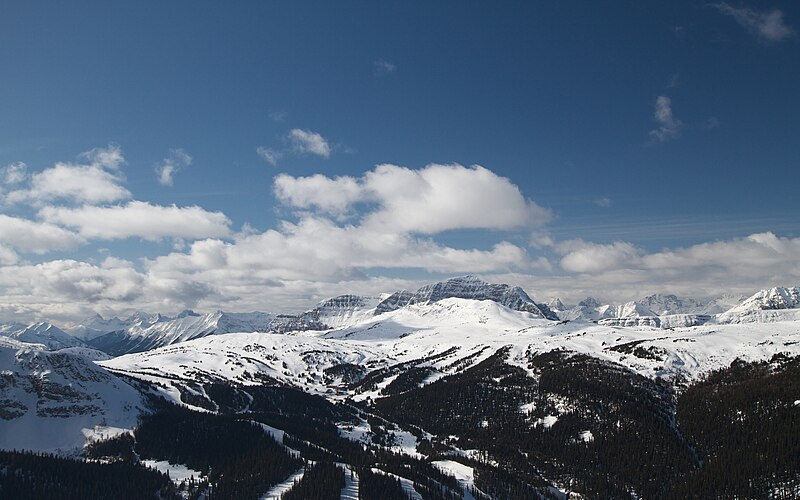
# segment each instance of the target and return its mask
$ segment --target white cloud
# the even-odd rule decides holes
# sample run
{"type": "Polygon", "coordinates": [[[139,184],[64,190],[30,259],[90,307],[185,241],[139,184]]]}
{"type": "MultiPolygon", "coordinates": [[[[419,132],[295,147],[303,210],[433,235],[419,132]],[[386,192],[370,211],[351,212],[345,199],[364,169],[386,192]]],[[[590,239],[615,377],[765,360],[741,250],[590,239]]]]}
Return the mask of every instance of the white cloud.
{"type": "Polygon", "coordinates": [[[257,290],[262,295],[264,283],[303,281],[318,283],[365,280],[368,276],[364,271],[377,268],[405,269],[416,268],[432,272],[457,273],[529,269],[531,265],[525,250],[507,242],[496,243],[490,250],[466,249],[455,249],[430,240],[395,234],[376,234],[364,228],[351,226],[339,226],[325,219],[307,217],[295,224],[285,223],[279,230],[270,230],[260,234],[242,235],[233,242],[218,240],[204,240],[193,243],[189,251],[184,253],[177,252],[154,259],[148,263],[148,275],[155,277],[163,277],[190,282],[213,283],[223,297],[241,297],[245,290],[257,290]]]}
{"type": "Polygon", "coordinates": [[[0,266],[15,264],[18,261],[18,257],[15,251],[8,247],[0,243],[0,266]]]}
{"type": "Polygon", "coordinates": [[[287,135],[293,150],[298,153],[305,154],[312,154],[326,158],[330,157],[331,152],[331,148],[326,140],[318,133],[307,130],[299,129],[292,129],[287,135]]]}
{"type": "Polygon", "coordinates": [[[79,158],[88,160],[90,165],[106,168],[112,170],[116,170],[126,163],[126,162],[119,145],[111,144],[104,148],[100,147],[80,154],[79,158]]]}
{"type": "Polygon", "coordinates": [[[94,303],[100,301],[109,301],[114,302],[134,300],[142,296],[143,276],[135,271],[130,263],[108,258],[101,266],[70,260],[56,260],[34,265],[21,265],[0,267],[0,303],[13,304],[18,308],[29,308],[38,309],[45,313],[58,309],[58,305],[94,303]]]}
{"type": "Polygon", "coordinates": [[[562,255],[560,265],[566,271],[574,273],[593,273],[613,270],[634,265],[639,262],[641,251],[628,242],[616,242],[609,244],[599,244],[577,240],[569,240],[557,244],[554,249],[562,255]]]}
{"type": "Polygon", "coordinates": [[[725,2],[713,4],[720,12],[733,18],[739,24],[752,34],[764,40],[774,42],[785,40],[793,35],[794,31],[785,23],[782,11],[775,9],[775,10],[759,12],[745,7],[736,8],[725,2]]]}
{"type": "Polygon", "coordinates": [[[308,177],[292,177],[284,174],[276,178],[275,193],[280,201],[293,208],[312,209],[337,216],[344,214],[357,202],[375,203],[376,208],[363,215],[363,225],[377,232],[389,232],[435,234],[443,231],[468,228],[505,230],[536,227],[549,221],[552,216],[550,211],[525,198],[514,183],[480,166],[466,167],[459,165],[434,165],[417,170],[391,165],[380,165],[360,178],[344,177],[330,178],[319,175],[308,177]]]}
{"type": "Polygon", "coordinates": [[[21,252],[29,252],[41,254],[54,250],[68,250],[81,245],[84,241],[77,235],[53,224],[38,222],[16,217],[0,214],[0,235],[2,235],[2,246],[21,252]]]}
{"type": "Polygon", "coordinates": [[[657,141],[662,142],[679,137],[682,129],[682,123],[679,119],[674,118],[671,105],[671,98],[664,96],[658,96],[655,103],[654,117],[659,127],[650,131],[650,136],[657,141]]]}
{"type": "Polygon", "coordinates": [[[174,181],[173,177],[178,171],[192,163],[192,157],[182,149],[174,149],[170,151],[168,156],[162,160],[161,164],[156,167],[156,171],[159,183],[164,186],[173,186],[174,181]]]}
{"type": "Polygon", "coordinates": [[[83,203],[96,203],[111,202],[129,198],[132,194],[121,185],[122,179],[119,168],[124,162],[120,147],[112,145],[106,148],[96,148],[79,156],[89,162],[84,164],[56,163],[54,166],[32,175],[28,189],[22,189],[9,192],[5,197],[9,203],[28,202],[38,205],[58,200],[65,200],[83,203]]]}
{"type": "Polygon", "coordinates": [[[230,220],[221,212],[209,212],[197,206],[182,207],[153,205],[146,202],[132,201],[124,205],[103,207],[95,206],[85,206],[77,208],[57,207],[50,206],[40,209],[39,214],[46,221],[77,229],[80,235],[88,239],[119,239],[133,237],[138,237],[149,240],[168,238],[197,239],[211,237],[223,237],[229,235],[230,220]]]}
{"type": "Polygon", "coordinates": [[[0,168],[0,182],[6,185],[13,185],[21,183],[27,179],[27,165],[21,161],[7,165],[6,167],[0,168]]]}
{"type": "Polygon", "coordinates": [[[274,192],[278,199],[285,204],[294,208],[307,209],[315,208],[325,213],[340,216],[349,212],[353,204],[363,200],[366,196],[364,188],[357,179],[348,176],[332,178],[319,174],[307,177],[294,177],[287,174],[280,174],[274,178],[274,192]]]}
{"type": "Polygon", "coordinates": [[[396,65],[383,59],[379,59],[373,62],[374,71],[376,75],[385,75],[390,74],[395,72],[397,68],[396,65]]]}
{"type": "Polygon", "coordinates": [[[615,242],[611,244],[600,244],[574,240],[551,244],[555,252],[562,255],[561,266],[568,273],[563,275],[533,277],[522,275],[504,275],[509,279],[542,297],[559,297],[575,301],[591,295],[612,302],[622,302],[638,299],[652,293],[673,293],[698,298],[713,298],[728,294],[751,294],[760,289],[775,286],[796,286],[800,281],[800,238],[780,237],[768,232],[753,234],[747,237],[706,243],[648,253],[629,242],[615,242]]]}
{"type": "Polygon", "coordinates": [[[283,154],[282,152],[269,148],[259,146],[257,149],[257,153],[262,159],[268,163],[273,166],[277,166],[278,161],[282,158],[283,154]]]}
{"type": "Polygon", "coordinates": [[[30,321],[34,319],[74,321],[95,312],[112,315],[139,309],[155,311],[175,311],[188,307],[193,307],[204,298],[211,304],[221,304],[223,299],[216,296],[213,287],[207,284],[169,276],[153,276],[139,270],[129,261],[108,257],[98,265],[74,260],[56,260],[34,265],[29,264],[0,266],[0,316],[12,320],[30,321]]]}

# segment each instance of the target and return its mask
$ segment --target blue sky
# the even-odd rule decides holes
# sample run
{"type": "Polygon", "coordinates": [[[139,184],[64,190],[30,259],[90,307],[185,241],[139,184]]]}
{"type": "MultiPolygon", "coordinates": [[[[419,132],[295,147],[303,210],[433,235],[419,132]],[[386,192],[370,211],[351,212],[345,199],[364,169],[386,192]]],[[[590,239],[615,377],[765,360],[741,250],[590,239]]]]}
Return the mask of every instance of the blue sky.
{"type": "Polygon", "coordinates": [[[0,22],[0,167],[0,318],[74,318],[91,311],[110,313],[138,307],[166,311],[184,308],[303,309],[323,296],[350,291],[376,293],[468,271],[522,285],[538,299],[559,295],[573,301],[589,294],[616,301],[662,290],[704,297],[800,282],[800,197],[800,57],[800,7],[794,2],[627,2],[252,2],[234,5],[206,2],[82,2],[78,6],[26,1],[4,6],[0,22]],[[456,214],[443,198],[465,208],[456,214]]]}

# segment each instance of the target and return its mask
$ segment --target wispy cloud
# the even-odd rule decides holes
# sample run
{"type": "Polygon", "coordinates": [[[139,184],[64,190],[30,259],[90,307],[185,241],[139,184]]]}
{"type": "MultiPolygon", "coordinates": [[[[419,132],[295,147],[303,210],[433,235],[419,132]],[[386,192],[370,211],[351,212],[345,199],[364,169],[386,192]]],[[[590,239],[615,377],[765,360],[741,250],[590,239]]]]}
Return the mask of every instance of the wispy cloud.
{"type": "Polygon", "coordinates": [[[27,165],[22,162],[10,163],[5,167],[0,168],[0,183],[7,185],[13,185],[18,184],[27,179],[27,165]]]}
{"type": "Polygon", "coordinates": [[[660,142],[664,142],[679,137],[683,125],[681,120],[676,119],[673,115],[671,99],[666,96],[658,96],[655,103],[654,117],[659,126],[655,129],[651,130],[649,134],[651,138],[660,142]]]}
{"type": "Polygon", "coordinates": [[[777,9],[769,11],[757,11],[744,7],[734,7],[726,2],[722,2],[712,5],[722,13],[731,17],[749,32],[763,40],[775,42],[784,40],[794,35],[794,30],[787,25],[784,20],[784,15],[782,11],[777,9]]]}
{"type": "Polygon", "coordinates": [[[719,127],[720,123],[719,119],[713,116],[711,116],[704,122],[703,127],[707,129],[715,129],[719,127]]]}
{"type": "Polygon", "coordinates": [[[387,75],[396,72],[397,68],[395,64],[387,61],[383,59],[379,59],[373,62],[374,73],[379,76],[382,75],[387,75]]]}
{"type": "Polygon", "coordinates": [[[607,197],[601,197],[594,200],[593,201],[594,204],[602,208],[609,208],[612,204],[612,200],[607,197]]]}
{"type": "Polygon", "coordinates": [[[286,119],[287,113],[284,111],[273,111],[268,114],[268,116],[272,121],[276,122],[280,122],[286,119]]]}
{"type": "Polygon", "coordinates": [[[174,149],[169,152],[168,157],[162,160],[161,164],[156,167],[156,171],[159,183],[164,186],[173,186],[174,182],[173,175],[183,168],[191,164],[193,158],[182,149],[174,149]]]}
{"type": "Polygon", "coordinates": [[[681,73],[677,72],[672,75],[668,84],[668,88],[675,88],[679,87],[680,83],[680,74],[681,73]]]}
{"type": "Polygon", "coordinates": [[[282,152],[269,148],[259,146],[256,151],[261,158],[268,163],[273,166],[277,166],[278,162],[283,155],[282,152]]]}

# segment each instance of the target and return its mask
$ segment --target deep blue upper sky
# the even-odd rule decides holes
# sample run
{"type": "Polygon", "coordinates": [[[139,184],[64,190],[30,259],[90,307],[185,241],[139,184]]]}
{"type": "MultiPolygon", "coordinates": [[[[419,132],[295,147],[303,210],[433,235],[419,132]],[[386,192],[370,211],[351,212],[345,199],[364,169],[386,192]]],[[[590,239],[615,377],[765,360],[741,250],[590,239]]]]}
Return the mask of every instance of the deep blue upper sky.
{"type": "MultiPolygon", "coordinates": [[[[258,232],[277,227],[287,216],[272,194],[275,174],[359,177],[382,162],[417,169],[432,163],[478,164],[511,181],[528,198],[552,211],[554,218],[541,231],[556,240],[581,239],[603,244],[625,240],[648,252],[771,231],[780,237],[800,237],[800,4],[790,1],[708,4],[696,1],[634,1],[612,2],[107,2],[17,2],[4,4],[0,22],[0,166],[23,161],[31,174],[97,147],[119,144],[125,156],[124,184],[134,198],[161,205],[196,205],[228,215],[236,232],[246,223],[258,232]],[[321,134],[331,149],[329,156],[294,153],[287,135],[292,128],[321,134]],[[192,163],[175,174],[173,187],[160,185],[153,170],[177,147],[191,155],[192,163]],[[667,98],[670,117],[660,124],[655,117],[658,97],[667,98]],[[283,153],[274,167],[258,155],[259,146],[283,153]],[[777,8],[782,14],[777,27],[763,25],[777,8]],[[663,125],[668,129],[660,139],[655,132],[663,125]]],[[[169,252],[171,242],[143,243],[136,239],[103,242],[120,258],[153,257],[169,252]]],[[[491,248],[481,228],[437,233],[435,241],[458,248],[491,248]]],[[[18,204],[1,208],[4,214],[35,219],[35,209],[18,204]]],[[[57,252],[24,256],[33,263],[67,255],[57,252]]],[[[527,245],[528,232],[501,237],[521,246],[527,245]]],[[[70,252],[85,259],[97,249],[88,244],[70,252]]]]}

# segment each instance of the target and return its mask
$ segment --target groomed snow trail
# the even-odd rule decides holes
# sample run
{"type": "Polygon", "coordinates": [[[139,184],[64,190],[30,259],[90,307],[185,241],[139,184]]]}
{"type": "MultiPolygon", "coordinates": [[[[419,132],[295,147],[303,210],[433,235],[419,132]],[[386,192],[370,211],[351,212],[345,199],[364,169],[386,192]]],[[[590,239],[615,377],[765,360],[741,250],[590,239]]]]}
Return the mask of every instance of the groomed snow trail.
{"type": "Polygon", "coordinates": [[[337,463],[338,466],[343,469],[345,476],[345,485],[341,492],[340,496],[341,500],[358,500],[359,496],[359,475],[346,464],[342,463],[337,463]]]}
{"type": "Polygon", "coordinates": [[[280,500],[281,496],[289,491],[294,486],[295,482],[299,482],[305,474],[305,468],[301,466],[301,468],[284,481],[275,486],[260,498],[260,500],[280,500]]]}

